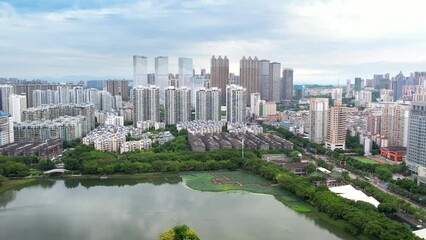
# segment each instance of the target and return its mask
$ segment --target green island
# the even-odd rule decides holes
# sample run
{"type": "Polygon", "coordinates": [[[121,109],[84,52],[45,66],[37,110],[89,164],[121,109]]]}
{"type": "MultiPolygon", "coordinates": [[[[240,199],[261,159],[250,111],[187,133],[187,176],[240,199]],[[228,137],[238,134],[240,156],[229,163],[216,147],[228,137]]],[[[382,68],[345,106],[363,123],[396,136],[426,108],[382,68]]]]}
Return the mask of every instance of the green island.
{"type": "Polygon", "coordinates": [[[290,193],[283,190],[278,184],[274,184],[267,180],[257,175],[244,171],[227,171],[194,172],[187,172],[181,174],[184,184],[194,190],[215,192],[232,191],[242,191],[261,194],[268,194],[273,195],[276,199],[297,212],[307,213],[312,211],[312,207],[302,201],[290,193]]]}

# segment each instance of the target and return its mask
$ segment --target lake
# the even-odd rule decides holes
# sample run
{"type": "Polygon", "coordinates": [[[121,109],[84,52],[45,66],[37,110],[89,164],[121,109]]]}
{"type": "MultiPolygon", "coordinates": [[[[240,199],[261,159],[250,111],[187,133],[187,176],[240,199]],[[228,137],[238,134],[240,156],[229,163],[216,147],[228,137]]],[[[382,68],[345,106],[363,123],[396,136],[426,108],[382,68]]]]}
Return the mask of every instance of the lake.
{"type": "Polygon", "coordinates": [[[76,180],[42,180],[18,189],[8,190],[0,194],[0,239],[16,240],[67,239],[91,239],[95,240],[116,239],[155,239],[163,232],[175,225],[186,224],[195,230],[203,240],[230,239],[234,240],[267,239],[351,239],[346,234],[308,215],[295,212],[277,200],[271,195],[254,194],[245,192],[202,192],[190,189],[183,184],[179,176],[169,175],[161,178],[145,179],[114,179],[100,180],[96,179],[76,180]]]}

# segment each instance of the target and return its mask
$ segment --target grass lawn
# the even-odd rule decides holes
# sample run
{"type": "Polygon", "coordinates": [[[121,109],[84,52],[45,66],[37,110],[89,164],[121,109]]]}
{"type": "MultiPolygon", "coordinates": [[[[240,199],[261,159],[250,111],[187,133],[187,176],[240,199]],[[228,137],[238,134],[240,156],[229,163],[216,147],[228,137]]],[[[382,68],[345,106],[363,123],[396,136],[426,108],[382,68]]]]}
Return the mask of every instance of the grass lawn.
{"type": "Polygon", "coordinates": [[[361,157],[352,157],[355,159],[361,162],[369,164],[379,164],[369,159],[361,157]]]}

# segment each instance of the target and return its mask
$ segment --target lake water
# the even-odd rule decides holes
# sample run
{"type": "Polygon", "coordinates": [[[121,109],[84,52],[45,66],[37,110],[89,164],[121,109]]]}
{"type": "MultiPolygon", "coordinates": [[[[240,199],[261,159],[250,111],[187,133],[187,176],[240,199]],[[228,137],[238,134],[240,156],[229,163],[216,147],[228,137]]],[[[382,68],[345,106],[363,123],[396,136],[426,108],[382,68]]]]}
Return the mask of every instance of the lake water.
{"type": "Polygon", "coordinates": [[[177,176],[151,180],[123,179],[93,180],[44,180],[16,190],[3,192],[0,196],[0,239],[21,240],[62,239],[66,240],[83,239],[103,240],[110,239],[136,240],[145,239],[155,239],[163,232],[176,224],[186,224],[193,228],[203,240],[230,239],[234,240],[275,239],[350,239],[345,234],[326,226],[319,220],[292,210],[276,200],[273,196],[247,193],[214,192],[200,192],[185,187],[177,176]]]}

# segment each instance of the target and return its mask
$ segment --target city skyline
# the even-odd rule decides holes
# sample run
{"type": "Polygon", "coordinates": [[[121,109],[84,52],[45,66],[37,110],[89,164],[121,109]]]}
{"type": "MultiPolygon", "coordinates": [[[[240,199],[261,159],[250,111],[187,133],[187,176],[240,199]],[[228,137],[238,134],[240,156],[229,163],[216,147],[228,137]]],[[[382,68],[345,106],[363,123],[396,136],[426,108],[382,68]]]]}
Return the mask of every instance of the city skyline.
{"type": "Polygon", "coordinates": [[[37,78],[52,80],[72,79],[77,80],[118,78],[132,79],[132,56],[140,54],[149,58],[148,69],[153,69],[155,56],[169,56],[171,72],[178,73],[178,56],[194,58],[194,68],[198,71],[203,68],[209,69],[210,56],[226,55],[230,61],[230,72],[239,73],[238,61],[244,56],[258,56],[259,60],[270,59],[281,63],[283,68],[294,68],[294,82],[299,84],[323,82],[335,84],[357,76],[365,78],[379,72],[388,72],[395,76],[400,70],[406,74],[423,68],[426,59],[417,53],[426,50],[423,40],[426,38],[425,23],[413,16],[422,16],[423,1],[412,1],[410,5],[399,2],[377,1],[373,3],[366,1],[334,1],[290,1],[283,4],[279,1],[269,1],[265,3],[251,3],[245,6],[229,1],[111,1],[107,2],[91,1],[56,1],[50,4],[40,1],[4,1],[0,3],[1,39],[1,51],[0,67],[3,77],[14,77],[30,79],[37,78]],[[35,29],[43,29],[43,34],[34,34],[35,29]],[[409,16],[403,18],[401,12],[410,12],[409,16]]]}

